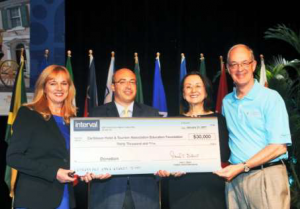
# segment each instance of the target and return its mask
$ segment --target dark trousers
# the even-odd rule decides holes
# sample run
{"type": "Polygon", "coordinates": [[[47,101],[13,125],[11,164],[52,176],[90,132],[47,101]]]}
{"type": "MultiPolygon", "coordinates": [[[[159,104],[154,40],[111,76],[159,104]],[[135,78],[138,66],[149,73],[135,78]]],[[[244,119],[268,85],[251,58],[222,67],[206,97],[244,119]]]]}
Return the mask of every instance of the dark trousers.
{"type": "Polygon", "coordinates": [[[123,208],[121,209],[135,209],[133,199],[131,193],[131,191],[129,182],[128,180],[126,192],[125,195],[125,197],[123,205],[123,208]]]}

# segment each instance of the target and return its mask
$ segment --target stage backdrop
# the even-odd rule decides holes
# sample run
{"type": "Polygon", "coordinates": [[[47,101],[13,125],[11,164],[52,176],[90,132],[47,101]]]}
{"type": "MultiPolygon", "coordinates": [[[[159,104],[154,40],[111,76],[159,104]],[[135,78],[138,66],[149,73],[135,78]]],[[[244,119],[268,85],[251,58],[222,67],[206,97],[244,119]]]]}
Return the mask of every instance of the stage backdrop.
{"type": "Polygon", "coordinates": [[[49,54],[48,63],[52,64],[53,63],[61,65],[65,65],[65,7],[64,0],[31,0],[31,20],[30,27],[31,31],[30,36],[31,73],[30,86],[33,88],[37,77],[42,69],[39,69],[44,56],[45,49],[49,49],[49,54]]]}
{"type": "Polygon", "coordinates": [[[41,65],[44,58],[45,50],[49,49],[48,64],[56,63],[55,64],[65,65],[65,0],[11,0],[0,2],[0,79],[0,115],[7,115],[8,113],[11,97],[11,93],[14,79],[6,84],[2,81],[4,77],[8,76],[6,69],[10,68],[16,70],[18,69],[18,65],[20,62],[20,56],[21,48],[24,48],[25,65],[24,74],[28,97],[28,101],[31,101],[33,95],[32,94],[36,80],[42,70],[41,65]]]}

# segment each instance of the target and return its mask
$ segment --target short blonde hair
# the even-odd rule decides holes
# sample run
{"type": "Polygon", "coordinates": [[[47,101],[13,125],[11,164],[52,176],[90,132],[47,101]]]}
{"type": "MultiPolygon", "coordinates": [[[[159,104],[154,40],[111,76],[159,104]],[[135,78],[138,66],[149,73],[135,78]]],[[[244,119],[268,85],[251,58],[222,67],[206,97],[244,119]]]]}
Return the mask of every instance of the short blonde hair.
{"type": "Polygon", "coordinates": [[[38,112],[43,116],[45,120],[49,120],[52,114],[49,108],[47,98],[45,94],[45,87],[47,82],[55,77],[59,74],[62,73],[66,75],[69,86],[68,95],[64,102],[62,109],[62,111],[63,117],[65,122],[69,124],[70,120],[70,117],[75,116],[76,116],[76,108],[74,105],[74,101],[76,92],[74,84],[67,69],[63,66],[55,65],[50,65],[43,70],[38,79],[35,86],[35,90],[34,97],[32,102],[25,105],[34,110],[38,112]]]}

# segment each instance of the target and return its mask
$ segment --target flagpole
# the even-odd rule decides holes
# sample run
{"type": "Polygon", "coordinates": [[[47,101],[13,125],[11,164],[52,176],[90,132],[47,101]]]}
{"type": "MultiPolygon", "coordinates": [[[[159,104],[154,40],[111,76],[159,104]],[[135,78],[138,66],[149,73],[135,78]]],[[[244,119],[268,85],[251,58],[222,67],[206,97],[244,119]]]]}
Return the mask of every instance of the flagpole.
{"type": "MultiPolygon", "coordinates": [[[[87,191],[88,193],[87,197],[88,196],[87,200],[88,204],[88,209],[90,208],[89,201],[90,203],[89,199],[90,201],[90,194],[91,182],[88,182],[88,191],[87,191]]],[[[90,63],[88,64],[91,64],[93,57],[93,50],[90,49],[89,52],[90,63]]],[[[86,101],[87,103],[87,98],[86,101]]],[[[87,104],[86,105],[87,107],[87,104]]]]}
{"type": "MultiPolygon", "coordinates": [[[[87,208],[89,209],[90,207],[89,201],[90,199],[90,194],[91,182],[88,182],[87,195],[87,206],[88,206],[87,208]]],[[[93,50],[90,49],[88,52],[90,54],[88,55],[90,59],[89,60],[89,66],[90,64],[91,65],[93,58],[93,50]]],[[[85,110],[83,110],[89,112],[87,111],[88,109],[87,97],[85,100],[85,110]]],[[[89,115],[86,113],[85,117],[86,117],[89,115]]],[[[90,67],[90,65],[89,68],[88,68],[90,72],[90,67]]],[[[89,85],[88,83],[87,85],[89,85]]]]}
{"type": "MultiPolygon", "coordinates": [[[[264,62],[264,55],[262,54],[260,54],[261,66],[264,62]]],[[[261,76],[261,73],[260,74],[261,76]]]]}
{"type": "MultiPolygon", "coordinates": [[[[161,179],[159,181],[159,204],[161,208],[162,193],[161,180],[161,179]]],[[[156,58],[159,62],[160,53],[158,51],[156,54],[156,58]]]]}
{"type": "Polygon", "coordinates": [[[134,56],[135,64],[138,64],[138,53],[136,52],[135,51],[134,56]]]}
{"type": "Polygon", "coordinates": [[[200,71],[199,69],[200,74],[206,76],[206,71],[205,62],[205,58],[203,53],[200,53],[200,71]]]}
{"type": "Polygon", "coordinates": [[[264,61],[264,55],[262,54],[260,54],[260,59],[262,64],[264,61]]]}
{"type": "Polygon", "coordinates": [[[45,54],[44,55],[47,60],[49,55],[49,50],[47,49],[45,49],[45,54]]]}
{"type": "MultiPolygon", "coordinates": [[[[200,67],[201,69],[202,62],[203,62],[205,58],[204,59],[204,54],[202,53],[200,53],[200,67]]],[[[200,73],[202,73],[201,70],[200,68],[200,73]]]]}
{"type": "Polygon", "coordinates": [[[32,80],[29,82],[33,82],[34,79],[34,83],[31,84],[34,84],[35,82],[38,78],[38,77],[42,72],[48,65],[49,51],[50,50],[46,48],[44,51],[43,58],[39,64],[39,67],[37,72],[36,75],[33,76],[33,79],[29,79],[32,80]]]}
{"type": "Polygon", "coordinates": [[[72,70],[71,59],[72,55],[71,54],[71,50],[68,50],[67,53],[67,60],[66,67],[68,70],[70,74],[72,80],[74,83],[73,71],[72,70]]]}
{"type": "Polygon", "coordinates": [[[266,87],[268,87],[268,83],[267,78],[265,65],[264,58],[263,54],[261,54],[260,57],[261,61],[261,65],[259,82],[260,84],[266,87]]]}
{"type": "MultiPolygon", "coordinates": [[[[90,207],[89,201],[90,199],[90,192],[91,182],[88,182],[87,195],[87,208],[89,209],[90,207]]],[[[88,57],[89,55],[89,68],[88,68],[90,72],[90,66],[92,62],[93,56],[93,50],[90,49],[88,52],[89,53],[88,57]]],[[[84,117],[87,117],[88,115],[88,105],[87,98],[85,98],[85,104],[84,113],[84,117]]],[[[88,83],[87,85],[89,85],[88,83]]],[[[88,95],[88,92],[87,93],[88,95]]]]}
{"type": "Polygon", "coordinates": [[[203,57],[203,53],[200,53],[200,60],[199,71],[201,74],[201,65],[202,59],[201,58],[203,57]]]}
{"type": "Polygon", "coordinates": [[[24,52],[24,48],[21,48],[21,62],[24,61],[24,54],[23,56],[24,52]]]}
{"type": "MultiPolygon", "coordinates": [[[[12,97],[15,97],[16,96],[17,86],[16,86],[19,82],[19,76],[21,79],[25,79],[23,78],[22,78],[24,63],[24,48],[21,48],[20,55],[20,66],[19,71],[16,76],[15,78],[15,82],[13,92],[12,97]],[[21,72],[21,76],[20,74],[21,72]]],[[[11,169],[11,175],[10,173],[11,178],[10,179],[10,196],[12,199],[12,209],[13,209],[14,202],[15,198],[14,192],[15,188],[15,184],[17,179],[18,171],[15,169],[13,168],[9,168],[11,169]]],[[[10,111],[8,117],[8,124],[12,124],[10,125],[12,126],[16,116],[18,110],[22,104],[21,98],[19,102],[17,102],[15,98],[14,103],[15,103],[13,108],[11,107],[10,106],[10,111]]],[[[11,127],[9,131],[11,135],[12,133],[12,129],[11,127]]]]}
{"type": "Polygon", "coordinates": [[[88,55],[90,59],[90,65],[93,57],[93,50],[90,49],[88,52],[90,54],[88,55]]]}
{"type": "MultiPolygon", "coordinates": [[[[181,53],[181,66],[183,61],[184,61],[185,57],[184,53],[181,53]]],[[[182,80],[185,75],[182,75],[181,68],[180,71],[180,82],[182,81],[181,78],[182,80]]],[[[186,71],[183,73],[186,74],[186,71]]]]}
{"type": "MultiPolygon", "coordinates": [[[[217,98],[216,112],[222,113],[220,112],[221,110],[221,108],[220,110],[222,102],[222,101],[217,100],[220,98],[218,98],[219,96],[219,89],[223,88],[222,87],[221,84],[222,80],[223,68],[223,56],[218,57],[220,58],[220,70],[221,68],[220,73],[221,71],[220,76],[219,86],[217,98]]],[[[220,100],[222,100],[221,98],[220,100]]]]}
{"type": "Polygon", "coordinates": [[[115,52],[113,50],[111,53],[111,59],[109,68],[107,78],[105,94],[104,99],[104,104],[108,103],[113,101],[113,93],[111,88],[112,82],[114,71],[115,56],[115,52]]]}
{"type": "Polygon", "coordinates": [[[157,109],[159,110],[159,114],[165,116],[163,117],[167,117],[167,105],[165,91],[163,85],[162,77],[161,72],[161,67],[159,58],[161,53],[157,52],[156,57],[155,63],[154,78],[153,91],[153,95],[152,106],[157,109]]]}
{"type": "Polygon", "coordinates": [[[202,53],[200,53],[200,61],[203,61],[204,59],[204,54],[202,53]]]}
{"type": "Polygon", "coordinates": [[[220,62],[221,72],[222,74],[223,68],[223,56],[220,56],[220,62]]]}
{"type": "MultiPolygon", "coordinates": [[[[159,181],[159,202],[161,207],[161,195],[162,191],[161,186],[161,181],[159,181]]],[[[158,51],[156,54],[156,59],[159,61],[160,54],[158,51]]],[[[160,63],[158,61],[159,65],[161,64],[160,63]]],[[[160,66],[159,66],[159,70],[160,70],[160,66]]]]}
{"type": "Polygon", "coordinates": [[[187,73],[186,70],[186,65],[184,61],[185,61],[185,57],[184,53],[181,53],[181,57],[180,70],[179,88],[179,113],[182,114],[183,114],[183,107],[181,103],[182,92],[181,85],[182,82],[184,77],[185,77],[187,73]]]}
{"type": "Polygon", "coordinates": [[[134,54],[134,63],[135,61],[134,68],[134,72],[136,76],[136,87],[137,91],[136,94],[135,101],[142,104],[144,103],[143,91],[141,75],[140,70],[139,62],[138,58],[138,54],[136,51],[134,54]]]}
{"type": "Polygon", "coordinates": [[[216,112],[217,112],[221,113],[222,103],[223,98],[225,97],[228,92],[228,90],[226,76],[225,66],[223,61],[223,57],[221,55],[220,57],[220,68],[221,66],[220,74],[220,78],[218,90],[216,106],[216,112]]]}

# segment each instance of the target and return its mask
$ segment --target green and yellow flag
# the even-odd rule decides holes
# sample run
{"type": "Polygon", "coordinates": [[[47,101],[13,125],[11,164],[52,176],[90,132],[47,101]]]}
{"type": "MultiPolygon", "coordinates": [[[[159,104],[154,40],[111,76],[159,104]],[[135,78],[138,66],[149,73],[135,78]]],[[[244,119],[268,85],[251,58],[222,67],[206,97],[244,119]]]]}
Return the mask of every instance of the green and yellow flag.
{"type": "Polygon", "coordinates": [[[134,56],[135,60],[135,64],[134,71],[136,75],[137,83],[137,92],[136,96],[135,101],[143,104],[144,102],[143,96],[142,83],[140,74],[140,70],[138,58],[138,54],[136,52],[134,56]]]}
{"type": "Polygon", "coordinates": [[[72,80],[74,83],[74,78],[73,73],[71,61],[71,52],[69,49],[67,53],[68,55],[67,54],[68,57],[67,58],[66,67],[68,70],[72,80]]]}
{"type": "MultiPolygon", "coordinates": [[[[7,125],[5,139],[5,140],[9,146],[10,142],[10,139],[13,131],[12,130],[12,126],[15,120],[18,111],[22,104],[27,102],[26,92],[25,85],[23,70],[24,68],[24,61],[23,52],[21,52],[21,60],[20,67],[16,75],[15,81],[13,89],[10,107],[10,111],[9,112],[7,125]]],[[[13,197],[14,195],[14,188],[17,176],[17,171],[14,169],[8,166],[6,166],[5,179],[5,181],[9,188],[10,192],[10,196],[13,197]]]]}

